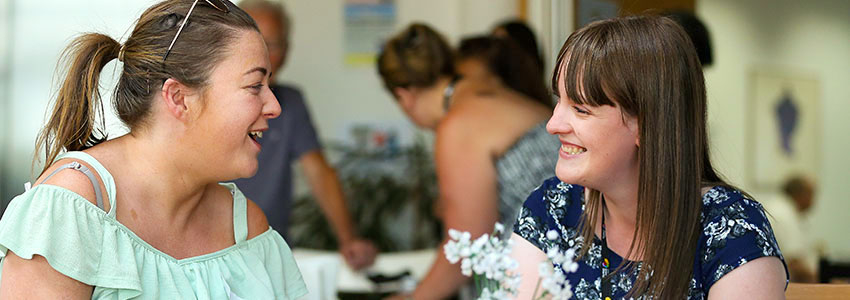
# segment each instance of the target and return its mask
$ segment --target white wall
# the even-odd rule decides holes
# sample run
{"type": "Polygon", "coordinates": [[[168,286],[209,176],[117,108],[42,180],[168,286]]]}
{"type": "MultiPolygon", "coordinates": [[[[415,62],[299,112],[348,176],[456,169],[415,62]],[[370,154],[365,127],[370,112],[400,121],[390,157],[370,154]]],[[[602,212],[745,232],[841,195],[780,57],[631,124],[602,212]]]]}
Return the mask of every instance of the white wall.
{"type": "MultiPolygon", "coordinates": [[[[343,0],[308,1],[296,0],[286,0],[285,4],[294,24],[292,35],[290,55],[283,72],[279,73],[278,79],[300,86],[305,95],[315,123],[323,140],[338,140],[347,137],[346,126],[353,122],[371,122],[375,121],[404,124],[412,128],[406,117],[402,114],[389,94],[385,91],[374,66],[348,67],[343,62],[343,0]]],[[[397,32],[413,21],[427,23],[445,36],[454,45],[465,35],[487,33],[497,22],[516,15],[516,0],[428,0],[397,0],[397,32]]]]}
{"type": "Polygon", "coordinates": [[[850,96],[850,1],[836,0],[798,1],[794,0],[754,1],[720,0],[697,0],[697,13],[707,23],[714,43],[715,64],[705,71],[709,100],[709,119],[714,161],[719,169],[733,182],[754,193],[757,199],[771,199],[775,192],[754,189],[746,177],[747,157],[747,103],[751,92],[748,85],[751,71],[758,67],[770,67],[814,74],[821,82],[822,140],[819,191],[811,218],[814,235],[825,242],[829,255],[850,259],[850,241],[846,234],[850,224],[850,156],[850,96]]]}
{"type": "Polygon", "coordinates": [[[553,65],[557,57],[558,52],[568,36],[574,29],[573,14],[574,0],[535,0],[527,2],[528,17],[526,21],[535,33],[539,47],[542,52],[545,64],[544,81],[549,85],[549,78],[552,74],[554,69],[553,65]]]}
{"type": "Polygon", "coordinates": [[[5,210],[4,192],[11,181],[7,179],[10,175],[5,158],[10,150],[11,143],[7,143],[7,135],[9,134],[11,125],[11,111],[9,107],[10,102],[7,98],[9,97],[9,63],[11,62],[9,50],[11,39],[11,0],[0,0],[0,198],[0,211],[5,210]]]}

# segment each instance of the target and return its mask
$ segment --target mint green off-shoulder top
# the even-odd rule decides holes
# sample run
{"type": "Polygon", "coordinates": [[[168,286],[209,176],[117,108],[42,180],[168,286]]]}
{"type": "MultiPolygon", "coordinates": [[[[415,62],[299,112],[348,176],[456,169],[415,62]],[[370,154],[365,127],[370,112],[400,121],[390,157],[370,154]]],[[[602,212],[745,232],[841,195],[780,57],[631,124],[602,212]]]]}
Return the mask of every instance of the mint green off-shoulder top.
{"type": "Polygon", "coordinates": [[[110,203],[110,211],[104,211],[78,194],[58,186],[42,184],[28,190],[11,201],[0,221],[0,272],[3,260],[9,250],[24,259],[31,259],[35,255],[43,256],[55,270],[76,280],[94,287],[92,299],[296,299],[306,294],[307,290],[290,249],[279,233],[271,228],[256,237],[247,240],[247,200],[233,183],[222,183],[233,195],[235,245],[209,254],[183,259],[176,259],[156,249],[119,222],[115,218],[116,192],[115,182],[107,170],[91,156],[82,152],[68,152],[56,159],[71,158],[85,161],[102,177],[110,203]]]}

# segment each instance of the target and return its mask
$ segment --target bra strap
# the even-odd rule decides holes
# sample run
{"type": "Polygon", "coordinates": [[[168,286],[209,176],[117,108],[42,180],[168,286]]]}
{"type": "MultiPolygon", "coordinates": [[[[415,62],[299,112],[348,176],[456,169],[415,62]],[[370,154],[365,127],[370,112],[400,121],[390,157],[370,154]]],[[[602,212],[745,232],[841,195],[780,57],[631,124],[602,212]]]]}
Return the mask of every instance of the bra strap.
{"type": "MultiPolygon", "coordinates": [[[[110,202],[110,209],[107,213],[108,216],[115,218],[116,208],[116,193],[115,181],[110,173],[97,159],[85,152],[79,151],[72,151],[61,154],[53,162],[68,158],[78,160],[87,164],[89,169],[99,177],[103,184],[103,197],[107,197],[109,199],[104,199],[110,202]]],[[[98,183],[96,186],[100,186],[98,183]]]]}
{"type": "Polygon", "coordinates": [[[59,172],[65,169],[72,169],[81,172],[87,176],[91,182],[95,191],[97,204],[97,207],[104,211],[103,200],[99,182],[89,168],[75,161],[61,166],[55,170],[45,178],[42,182],[43,183],[59,172]]]}

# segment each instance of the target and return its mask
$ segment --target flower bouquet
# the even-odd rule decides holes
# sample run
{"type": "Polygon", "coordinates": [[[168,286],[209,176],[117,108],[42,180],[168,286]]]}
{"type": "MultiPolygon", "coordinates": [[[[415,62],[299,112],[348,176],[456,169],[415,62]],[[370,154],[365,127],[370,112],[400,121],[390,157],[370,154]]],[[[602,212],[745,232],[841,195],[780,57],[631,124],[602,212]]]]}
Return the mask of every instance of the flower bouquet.
{"type": "MultiPolygon", "coordinates": [[[[518,262],[510,256],[513,244],[511,240],[504,241],[499,238],[504,231],[504,225],[496,223],[493,234],[485,234],[472,241],[470,232],[463,232],[453,229],[448,230],[450,239],[444,246],[444,252],[448,261],[453,264],[460,262],[463,275],[472,277],[480,300],[499,299],[508,299],[516,295],[521,279],[516,270],[519,266],[518,262]]],[[[548,259],[539,265],[540,278],[533,294],[533,300],[548,298],[555,299],[568,299],[572,297],[572,288],[564,273],[576,271],[578,264],[574,262],[575,252],[574,248],[563,252],[555,246],[547,251],[548,259]],[[554,268],[557,264],[563,272],[554,268]]],[[[556,231],[552,230],[546,233],[548,239],[553,240],[558,239],[560,235],[556,231]]]]}

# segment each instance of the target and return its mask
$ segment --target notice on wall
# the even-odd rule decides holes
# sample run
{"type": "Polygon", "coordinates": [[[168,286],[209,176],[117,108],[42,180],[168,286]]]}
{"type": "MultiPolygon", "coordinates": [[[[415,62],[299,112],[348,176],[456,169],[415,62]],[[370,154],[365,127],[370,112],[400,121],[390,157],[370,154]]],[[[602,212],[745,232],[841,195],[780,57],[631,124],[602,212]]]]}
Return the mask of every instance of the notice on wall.
{"type": "Polygon", "coordinates": [[[396,23],[396,6],[394,0],[346,0],[344,8],[344,59],[346,66],[356,67],[365,66],[374,66],[377,54],[385,40],[393,33],[396,23]]]}

